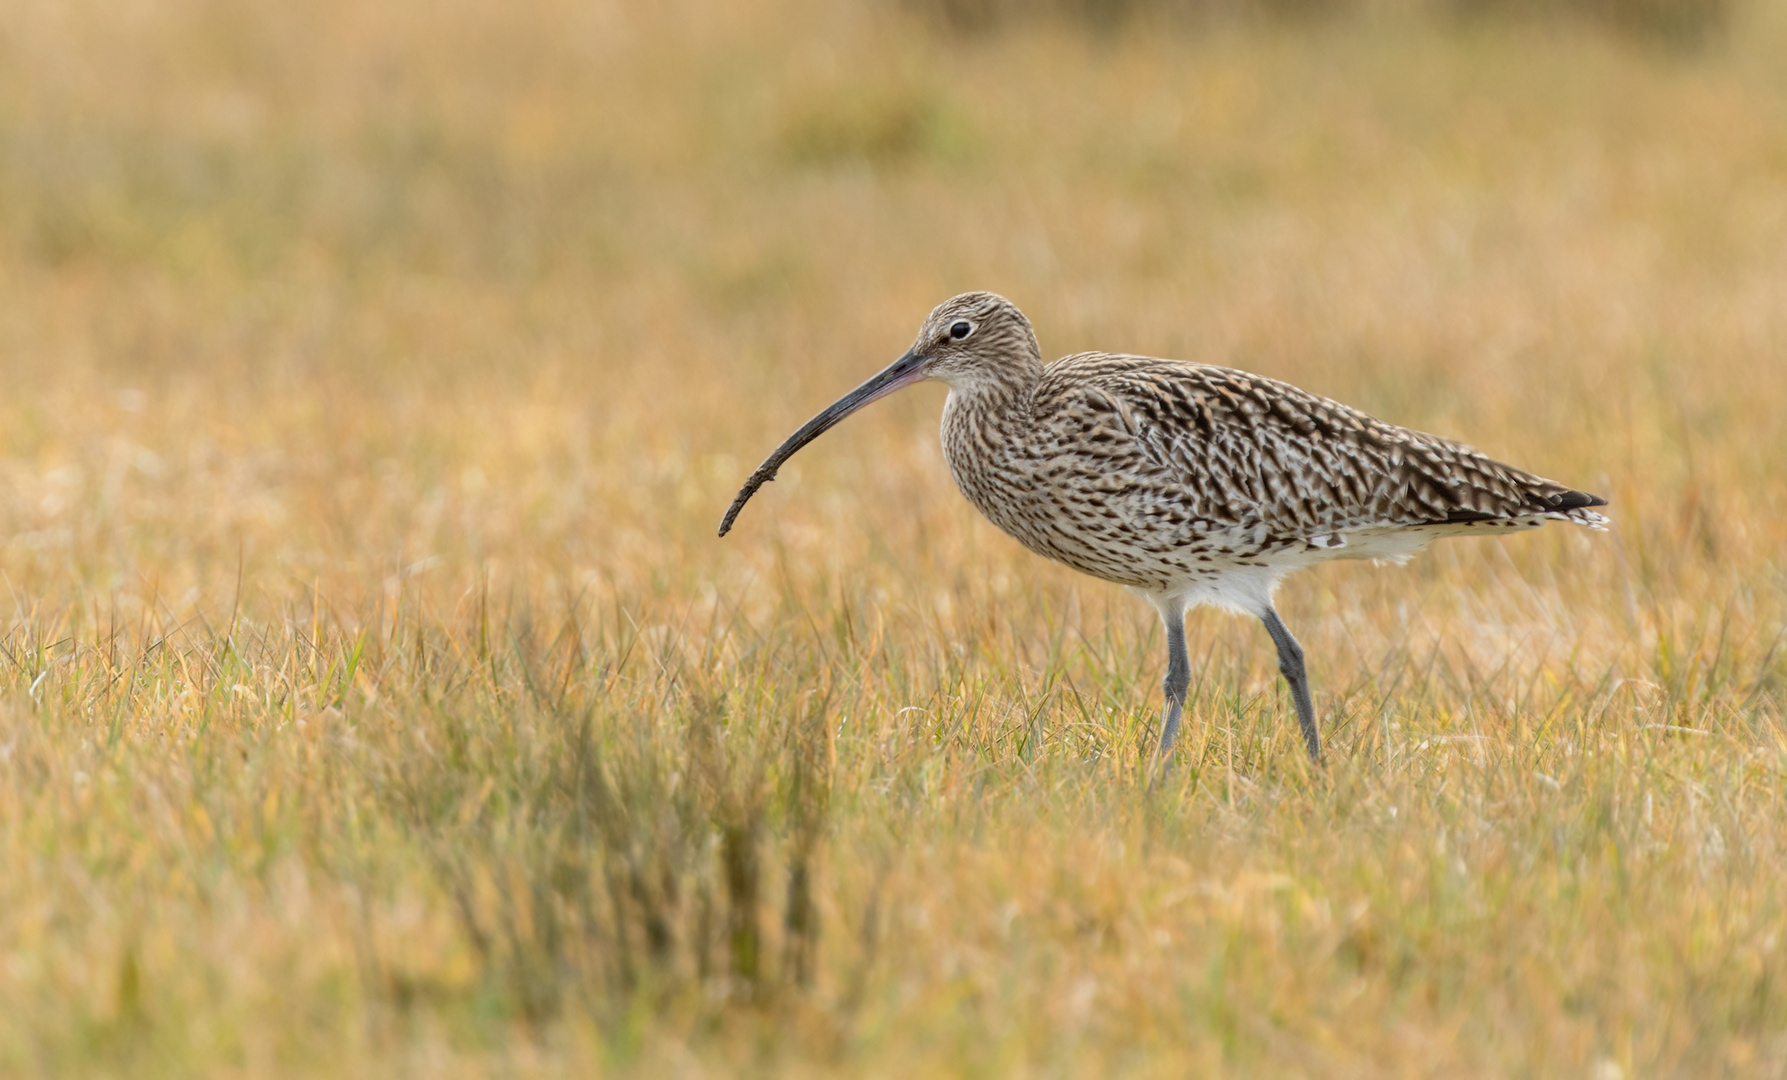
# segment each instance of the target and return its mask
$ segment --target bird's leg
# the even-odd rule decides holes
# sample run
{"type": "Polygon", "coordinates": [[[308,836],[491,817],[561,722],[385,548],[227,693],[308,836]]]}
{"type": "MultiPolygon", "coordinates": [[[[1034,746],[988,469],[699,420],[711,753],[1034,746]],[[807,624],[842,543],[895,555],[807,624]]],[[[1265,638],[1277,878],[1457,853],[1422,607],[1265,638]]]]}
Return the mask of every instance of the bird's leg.
{"type": "Polygon", "coordinates": [[[1267,607],[1261,618],[1277,648],[1280,670],[1290,688],[1308,753],[1314,763],[1321,764],[1321,745],[1308,683],[1303,650],[1284,624],[1274,609],[1267,607]]]}
{"type": "Polygon", "coordinates": [[[1166,631],[1168,653],[1168,669],[1162,684],[1167,706],[1157,755],[1163,769],[1175,742],[1190,681],[1190,668],[1184,629],[1184,613],[1182,607],[1175,605],[1163,605],[1161,612],[1166,631]]]}

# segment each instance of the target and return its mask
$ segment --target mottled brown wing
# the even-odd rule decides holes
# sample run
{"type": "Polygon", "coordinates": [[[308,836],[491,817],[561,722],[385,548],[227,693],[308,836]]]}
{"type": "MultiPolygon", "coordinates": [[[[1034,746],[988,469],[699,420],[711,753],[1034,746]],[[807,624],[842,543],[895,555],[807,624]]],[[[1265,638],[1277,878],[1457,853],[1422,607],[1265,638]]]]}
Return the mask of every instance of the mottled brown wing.
{"type": "Polygon", "coordinates": [[[1461,443],[1381,422],[1357,410],[1281,382],[1227,368],[1112,354],[1079,354],[1049,365],[1035,399],[1037,422],[1078,437],[1058,441],[1109,459],[1094,466],[1125,470],[1158,498],[1174,500],[1187,515],[1222,526],[1264,526],[1272,536],[1305,537],[1359,529],[1423,525],[1560,514],[1605,501],[1497,462],[1461,443]]]}

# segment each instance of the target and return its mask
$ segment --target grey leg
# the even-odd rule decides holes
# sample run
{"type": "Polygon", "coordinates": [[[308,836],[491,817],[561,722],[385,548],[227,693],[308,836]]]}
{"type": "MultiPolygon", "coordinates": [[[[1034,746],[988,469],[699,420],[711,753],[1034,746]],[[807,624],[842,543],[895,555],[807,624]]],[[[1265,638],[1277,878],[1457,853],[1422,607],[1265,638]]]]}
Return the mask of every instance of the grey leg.
{"type": "Polygon", "coordinates": [[[1308,684],[1303,649],[1285,626],[1274,609],[1268,607],[1261,617],[1277,648],[1280,670],[1291,690],[1304,740],[1311,759],[1319,765],[1321,760],[1321,745],[1308,684]]]}
{"type": "Polygon", "coordinates": [[[1185,637],[1183,608],[1176,605],[1162,605],[1161,612],[1166,631],[1169,660],[1167,673],[1163,681],[1167,709],[1162,731],[1158,754],[1163,768],[1175,742],[1190,681],[1190,665],[1185,637]]]}

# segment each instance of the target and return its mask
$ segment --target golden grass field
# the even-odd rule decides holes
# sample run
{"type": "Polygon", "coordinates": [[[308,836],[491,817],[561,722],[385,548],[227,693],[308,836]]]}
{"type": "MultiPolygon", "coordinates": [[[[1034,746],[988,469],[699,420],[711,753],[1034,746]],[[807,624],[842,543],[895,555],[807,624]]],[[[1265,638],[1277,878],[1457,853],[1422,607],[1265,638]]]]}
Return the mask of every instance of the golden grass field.
{"type": "Polygon", "coordinates": [[[1712,41],[1682,49],[1568,20],[1370,16],[1085,29],[1049,19],[968,34],[871,2],[664,5],[22,0],[0,10],[0,829],[0,1075],[287,1076],[1783,1076],[1787,1060],[1787,88],[1787,20],[1773,4],[1738,5],[1712,41]],[[1308,650],[1330,763],[1308,767],[1264,631],[1215,611],[1189,619],[1195,681],[1178,767],[1157,791],[1146,785],[1165,648],[1145,603],[1021,551],[955,494],[936,443],[941,389],[910,390],[823,437],[717,541],[718,516],[755,463],[809,414],[898,355],[932,304],[969,287],[1003,291],[1031,314],[1048,356],[1094,347],[1221,362],[1276,376],[1610,497],[1615,528],[1441,544],[1404,569],[1341,564],[1290,579],[1280,607],[1308,650]]]}

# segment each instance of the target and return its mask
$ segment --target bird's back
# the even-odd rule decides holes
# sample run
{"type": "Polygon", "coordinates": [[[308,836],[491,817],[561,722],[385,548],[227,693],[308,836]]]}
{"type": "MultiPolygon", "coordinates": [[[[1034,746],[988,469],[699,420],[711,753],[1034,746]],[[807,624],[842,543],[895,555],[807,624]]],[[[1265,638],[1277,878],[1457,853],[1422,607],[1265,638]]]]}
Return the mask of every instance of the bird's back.
{"type": "Polygon", "coordinates": [[[1589,508],[1605,501],[1490,459],[1462,443],[1389,424],[1294,386],[1231,368],[1118,354],[1081,353],[1047,364],[1028,398],[996,404],[952,399],[943,423],[946,454],[964,494],[1005,530],[1040,552],[1107,579],[1150,588],[1209,573],[1211,565],[1300,565],[1330,557],[1400,557],[1444,533],[1528,527],[1552,518],[1598,527],[1606,520],[1589,508]]]}

